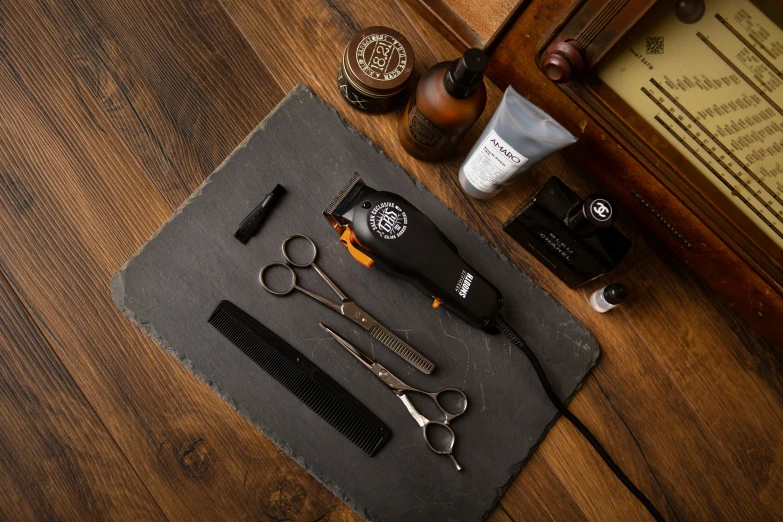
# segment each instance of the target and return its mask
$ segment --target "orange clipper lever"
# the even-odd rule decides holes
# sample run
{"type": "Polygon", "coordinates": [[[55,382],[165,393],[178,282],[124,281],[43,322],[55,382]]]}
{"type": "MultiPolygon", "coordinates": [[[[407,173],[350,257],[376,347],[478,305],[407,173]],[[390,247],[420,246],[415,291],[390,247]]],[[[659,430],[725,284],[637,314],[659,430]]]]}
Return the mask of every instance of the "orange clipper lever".
{"type": "Polygon", "coordinates": [[[367,268],[371,268],[374,264],[374,260],[356,248],[352,243],[352,233],[350,227],[346,227],[340,237],[340,242],[345,245],[354,259],[367,268]]]}

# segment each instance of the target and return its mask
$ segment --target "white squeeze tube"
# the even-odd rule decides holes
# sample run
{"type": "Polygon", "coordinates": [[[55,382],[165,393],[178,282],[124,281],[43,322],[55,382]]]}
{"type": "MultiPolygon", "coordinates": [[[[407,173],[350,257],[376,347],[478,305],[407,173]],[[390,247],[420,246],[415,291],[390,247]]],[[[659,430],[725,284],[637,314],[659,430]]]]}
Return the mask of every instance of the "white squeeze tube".
{"type": "Polygon", "coordinates": [[[460,167],[459,178],[462,188],[470,195],[478,199],[488,199],[494,196],[528,169],[554,152],[576,141],[574,136],[542,110],[517,93],[513,88],[508,87],[500,104],[487,126],[460,167]]]}

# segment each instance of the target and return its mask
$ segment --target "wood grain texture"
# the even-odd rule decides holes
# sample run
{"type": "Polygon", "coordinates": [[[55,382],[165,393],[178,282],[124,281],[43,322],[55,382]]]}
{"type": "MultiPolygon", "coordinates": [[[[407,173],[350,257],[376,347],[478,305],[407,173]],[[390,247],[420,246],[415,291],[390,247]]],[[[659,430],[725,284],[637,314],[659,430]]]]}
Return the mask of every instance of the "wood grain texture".
{"type": "Polygon", "coordinates": [[[488,42],[499,35],[505,25],[515,13],[523,0],[494,0],[490,2],[476,2],[469,0],[412,0],[418,5],[417,9],[426,13],[435,21],[441,24],[457,39],[464,45],[483,49],[488,42]]]}
{"type": "Polygon", "coordinates": [[[1,520],[165,520],[163,513],[132,468],[98,416],[57,356],[46,338],[15,294],[8,280],[0,274],[0,417],[4,421],[0,434],[0,516],[1,520]]]}
{"type": "MultiPolygon", "coordinates": [[[[165,3],[82,0],[28,2],[0,3],[0,211],[2,269],[23,304],[3,308],[3,342],[17,351],[1,354],[17,378],[5,381],[0,406],[5,423],[27,411],[26,395],[53,406],[61,395],[87,420],[78,426],[46,413],[32,412],[38,431],[46,427],[69,445],[44,468],[34,460],[42,445],[22,424],[2,444],[13,444],[15,464],[0,472],[0,488],[17,497],[26,483],[11,469],[46,470],[55,484],[61,476],[80,485],[58,492],[64,518],[85,518],[69,498],[90,491],[94,518],[201,520],[357,520],[356,516],[195,378],[127,322],[111,304],[107,280],[295,84],[306,83],[487,238],[592,330],[603,347],[603,360],[571,405],[626,471],[671,520],[773,520],[783,518],[780,435],[783,421],[783,387],[780,357],[629,216],[621,216],[620,225],[635,243],[631,255],[611,278],[631,287],[632,299],[610,314],[597,315],[588,308],[587,295],[609,281],[594,282],[580,291],[571,291],[500,231],[500,226],[547,177],[557,174],[582,195],[596,189],[570,152],[556,154],[496,199],[482,204],[461,194],[455,174],[460,161],[497,106],[502,92],[490,85],[488,108],[453,160],[432,165],[407,158],[396,138],[396,114],[370,116],[350,110],[339,96],[334,79],[343,47],[358,28],[384,23],[403,32],[415,46],[417,72],[459,53],[407,5],[349,0],[274,2],[258,0],[177,0],[165,3]],[[34,371],[50,376],[50,387],[20,377],[34,371]],[[104,435],[85,441],[88,428],[104,435]],[[128,495],[142,483],[148,494],[128,495]],[[47,342],[27,326],[32,320],[47,342]]],[[[645,513],[568,423],[558,422],[492,514],[490,520],[645,520],[645,513]]],[[[544,77],[520,73],[512,78],[533,99],[546,89],[544,77]]],[[[8,519],[46,518],[34,510],[55,496],[47,489],[8,519]]],[[[549,100],[557,114],[574,114],[571,102],[560,92],[549,100]]],[[[588,120],[563,122],[588,131],[595,141],[607,138],[588,120]]],[[[529,12],[540,15],[541,2],[531,2],[529,12]]]]}
{"type": "Polygon", "coordinates": [[[283,95],[216,4],[121,4],[53,3],[4,6],[2,90],[5,99],[0,150],[4,184],[0,190],[5,233],[2,248],[3,264],[19,285],[32,312],[51,333],[60,357],[166,516],[176,520],[291,518],[315,519],[327,513],[335,521],[355,516],[188,372],[130,325],[113,307],[107,286],[112,274],[283,95]],[[87,62],[104,69],[87,68],[87,62]]]}

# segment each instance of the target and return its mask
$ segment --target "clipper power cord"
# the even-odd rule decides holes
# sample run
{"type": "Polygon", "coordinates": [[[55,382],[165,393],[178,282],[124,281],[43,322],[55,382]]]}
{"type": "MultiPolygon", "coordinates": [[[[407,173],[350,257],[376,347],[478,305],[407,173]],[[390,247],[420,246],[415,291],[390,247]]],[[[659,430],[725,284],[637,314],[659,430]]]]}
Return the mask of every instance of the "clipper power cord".
{"type": "Polygon", "coordinates": [[[651,502],[631,481],[615,463],[588,428],[571,412],[556,395],[540,363],[522,338],[505,322],[500,313],[504,298],[494,286],[465,262],[449,239],[419,210],[397,194],[375,190],[365,185],[358,174],[354,174],[323,213],[340,236],[340,240],[358,262],[368,268],[376,265],[393,276],[405,280],[433,299],[433,308],[442,306],[470,324],[493,334],[501,332],[515,345],[521,349],[532,365],[548,397],[560,413],[578,429],[623,484],[644,506],[656,521],[664,521],[663,517],[651,502]]]}

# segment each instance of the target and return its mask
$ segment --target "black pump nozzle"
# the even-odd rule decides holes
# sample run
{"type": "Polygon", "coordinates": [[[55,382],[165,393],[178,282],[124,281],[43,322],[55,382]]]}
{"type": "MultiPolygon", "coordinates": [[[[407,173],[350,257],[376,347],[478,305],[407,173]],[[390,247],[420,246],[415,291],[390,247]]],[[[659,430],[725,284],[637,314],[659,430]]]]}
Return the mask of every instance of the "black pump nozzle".
{"type": "Polygon", "coordinates": [[[483,74],[487,67],[488,63],[488,58],[486,54],[479,49],[471,48],[466,51],[462,57],[454,61],[444,77],[444,85],[448,93],[456,98],[463,99],[470,97],[476,91],[483,81],[483,74]]]}

